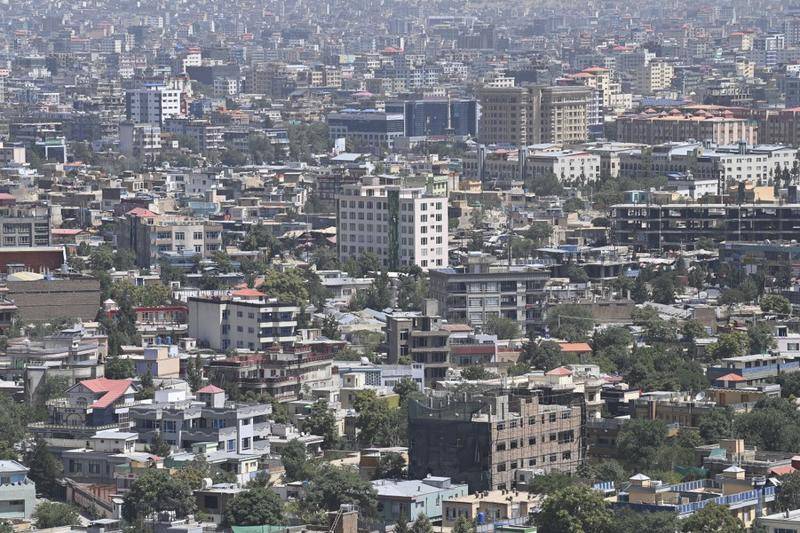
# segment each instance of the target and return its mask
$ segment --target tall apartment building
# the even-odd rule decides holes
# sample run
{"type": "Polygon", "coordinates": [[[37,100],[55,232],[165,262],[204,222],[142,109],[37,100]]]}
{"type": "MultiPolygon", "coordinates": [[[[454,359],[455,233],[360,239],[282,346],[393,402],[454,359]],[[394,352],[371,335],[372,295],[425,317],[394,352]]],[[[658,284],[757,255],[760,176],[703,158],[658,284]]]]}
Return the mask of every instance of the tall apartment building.
{"type": "Polygon", "coordinates": [[[429,398],[426,405],[413,401],[409,407],[409,477],[418,479],[430,475],[451,477],[454,482],[467,483],[471,492],[493,489],[514,489],[519,470],[543,470],[547,472],[574,472],[582,460],[583,452],[582,434],[583,408],[578,398],[566,405],[545,404],[540,390],[519,390],[512,393],[506,392],[491,396],[473,396],[467,400],[450,398],[429,398]]]}
{"type": "Polygon", "coordinates": [[[160,125],[166,118],[183,115],[181,96],[183,91],[176,89],[170,89],[163,86],[151,86],[143,88],[127,90],[125,97],[125,105],[127,119],[135,123],[148,123],[160,125]]]}
{"type": "Polygon", "coordinates": [[[790,146],[796,146],[800,145],[800,108],[790,108],[786,109],[766,109],[757,111],[758,133],[759,142],[773,144],[782,144],[790,146]]]}
{"type": "Polygon", "coordinates": [[[529,266],[519,266],[495,265],[493,257],[478,253],[471,253],[465,266],[456,268],[436,269],[430,271],[429,289],[431,297],[439,301],[440,314],[449,322],[466,323],[482,328],[486,326],[490,318],[499,316],[517,321],[522,326],[531,327],[541,324],[545,294],[544,287],[549,278],[549,271],[529,266]]]}
{"type": "Polygon", "coordinates": [[[638,93],[645,95],[650,95],[670,88],[674,74],[674,70],[672,65],[663,61],[651,61],[641,69],[638,87],[638,93]]]}
{"type": "Polygon", "coordinates": [[[428,299],[425,312],[394,312],[386,316],[387,354],[387,363],[392,364],[398,364],[400,358],[409,358],[415,363],[424,365],[424,375],[426,383],[430,383],[438,379],[443,379],[450,365],[449,360],[450,347],[448,341],[451,334],[448,330],[441,328],[441,319],[435,312],[436,302],[428,299]]]}
{"type": "Polygon", "coordinates": [[[485,87],[480,90],[479,95],[481,110],[479,138],[482,143],[491,144],[510,144],[519,146],[547,142],[561,143],[578,142],[587,140],[589,127],[589,111],[594,97],[592,88],[583,86],[554,86],[550,87],[532,86],[530,87],[507,87],[503,88],[485,87]]]}
{"type": "Polygon", "coordinates": [[[48,206],[36,204],[17,204],[12,200],[0,202],[0,219],[2,235],[0,242],[0,248],[9,247],[28,247],[49,246],[51,242],[51,233],[50,210],[48,206]]]}
{"type": "Polygon", "coordinates": [[[123,249],[129,249],[134,252],[137,266],[147,268],[159,262],[159,255],[165,252],[192,252],[208,258],[222,247],[222,225],[210,221],[171,215],[159,215],[143,208],[135,208],[120,219],[117,231],[118,244],[123,249]]]}
{"type": "Polygon", "coordinates": [[[629,203],[613,205],[611,210],[612,234],[615,244],[631,246],[640,250],[677,249],[693,245],[698,239],[705,238],[718,242],[727,241],[748,242],[769,240],[790,241],[796,238],[800,229],[800,204],[795,203],[777,204],[653,204],[629,203]]]}
{"type": "Polygon", "coordinates": [[[253,289],[241,289],[233,292],[229,297],[215,298],[190,298],[188,302],[189,313],[188,334],[197,340],[199,344],[215,350],[225,351],[230,348],[247,349],[253,351],[265,350],[276,344],[283,346],[291,346],[296,340],[297,317],[300,310],[297,306],[279,301],[253,289]]]}
{"type": "Polygon", "coordinates": [[[123,122],[119,126],[119,152],[129,157],[137,158],[146,161],[152,161],[156,159],[161,151],[161,128],[157,125],[146,123],[123,122]]]}
{"type": "Polygon", "coordinates": [[[357,260],[367,251],[376,254],[383,266],[395,270],[403,266],[416,265],[424,269],[447,266],[448,262],[448,202],[446,197],[428,194],[425,188],[408,188],[395,185],[380,185],[377,179],[366,178],[362,184],[342,186],[342,194],[337,195],[337,241],[339,260],[345,261],[351,258],[357,260]]]}

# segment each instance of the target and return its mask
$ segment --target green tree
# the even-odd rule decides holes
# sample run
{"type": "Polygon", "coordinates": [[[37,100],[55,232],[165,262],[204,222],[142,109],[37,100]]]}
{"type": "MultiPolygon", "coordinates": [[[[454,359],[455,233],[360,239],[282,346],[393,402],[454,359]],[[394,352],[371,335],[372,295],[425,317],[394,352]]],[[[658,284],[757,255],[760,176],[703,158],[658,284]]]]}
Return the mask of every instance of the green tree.
{"type": "Polygon", "coordinates": [[[575,482],[574,478],[566,474],[558,472],[551,472],[543,475],[536,475],[531,481],[529,488],[529,492],[537,494],[552,495],[568,487],[572,486],[575,482]]]}
{"type": "Polygon", "coordinates": [[[160,431],[156,431],[153,437],[152,441],[149,446],[149,453],[156,455],[160,457],[166,457],[170,454],[171,450],[170,446],[163,438],[160,431]]]}
{"type": "Polygon", "coordinates": [[[338,432],[336,419],[326,400],[320,399],[311,406],[310,411],[306,417],[302,422],[301,426],[303,430],[315,435],[324,436],[323,447],[327,449],[334,447],[338,442],[338,432]]]}
{"type": "Polygon", "coordinates": [[[700,322],[696,320],[687,320],[682,327],[682,334],[684,339],[688,342],[693,343],[696,339],[704,337],[707,334],[705,326],[700,322]]]}
{"type": "Polygon", "coordinates": [[[231,500],[226,509],[223,522],[224,526],[228,527],[233,525],[246,526],[273,525],[281,525],[284,519],[282,502],[276,493],[267,487],[257,486],[239,493],[231,500]]]}
{"type": "Polygon", "coordinates": [[[735,416],[733,436],[744,440],[757,448],[769,451],[790,451],[800,448],[800,415],[791,401],[784,399],[761,399],[752,411],[735,416]]]}
{"type": "Polygon", "coordinates": [[[553,341],[544,340],[546,341],[537,342],[530,338],[526,344],[523,356],[526,362],[536,369],[549,370],[563,364],[564,360],[563,352],[559,344],[553,341]]]}
{"type": "Polygon", "coordinates": [[[733,332],[719,335],[716,342],[709,346],[708,350],[712,358],[716,360],[731,357],[737,357],[749,353],[750,345],[750,340],[747,334],[742,332],[733,332]]]}
{"type": "Polygon", "coordinates": [[[472,365],[461,369],[461,377],[466,380],[481,380],[492,379],[497,377],[497,375],[487,370],[483,367],[479,365],[472,365]]]}
{"type": "Polygon", "coordinates": [[[381,453],[381,454],[378,464],[373,475],[373,479],[403,479],[406,475],[406,462],[404,458],[400,453],[394,452],[381,453]]]}
{"type": "Polygon", "coordinates": [[[763,312],[768,313],[786,315],[791,314],[791,305],[788,299],[778,294],[767,294],[761,298],[760,305],[763,312]]]}
{"type": "Polygon", "coordinates": [[[63,503],[55,502],[43,501],[36,506],[32,516],[34,524],[37,529],[44,529],[80,525],[78,512],[71,506],[63,503]]]}
{"type": "Polygon", "coordinates": [[[727,507],[712,502],[690,516],[681,523],[681,530],[685,533],[744,533],[746,530],[743,525],[727,507]]]}
{"type": "Polygon", "coordinates": [[[452,533],[476,533],[477,529],[475,523],[464,516],[459,516],[454,525],[452,529],[452,533]]]}
{"type": "Polygon", "coordinates": [[[612,531],[619,532],[636,532],[659,533],[674,533],[680,529],[679,521],[675,513],[669,512],[641,512],[630,509],[622,509],[616,513],[614,517],[612,531]]]}
{"type": "Polygon", "coordinates": [[[144,471],[133,483],[123,499],[122,517],[129,521],[134,521],[145,517],[154,512],[171,511],[175,513],[178,518],[182,518],[196,511],[196,505],[192,490],[187,482],[171,475],[169,471],[164,469],[150,469],[144,471]]]}
{"type": "Polygon", "coordinates": [[[322,335],[329,339],[334,340],[341,340],[341,332],[339,326],[339,322],[333,314],[326,314],[325,318],[324,318],[322,323],[321,330],[322,335]]]}
{"type": "Polygon", "coordinates": [[[516,321],[509,318],[498,316],[492,316],[487,320],[486,333],[492,335],[496,335],[500,339],[510,339],[517,338],[520,332],[518,323],[516,321]]]}
{"type": "Polygon", "coordinates": [[[593,327],[594,323],[591,313],[586,307],[575,304],[561,304],[548,309],[546,313],[546,322],[551,334],[555,337],[565,339],[572,342],[587,340],[587,336],[593,327]]]}
{"type": "Polygon", "coordinates": [[[639,275],[634,282],[631,291],[631,299],[637,304],[642,304],[649,300],[650,296],[647,286],[645,282],[639,275]]]}
{"type": "Polygon", "coordinates": [[[186,376],[186,380],[189,385],[192,392],[195,392],[203,387],[203,363],[200,355],[196,355],[194,358],[190,358],[187,363],[186,376]]]}
{"type": "Polygon", "coordinates": [[[791,473],[780,477],[780,489],[776,497],[776,503],[779,510],[784,511],[790,511],[800,508],[800,472],[795,471],[791,473]]]}
{"type": "Polygon", "coordinates": [[[412,379],[408,377],[404,377],[394,385],[393,392],[399,396],[401,403],[404,403],[410,398],[418,394],[420,389],[419,385],[412,379]]]}
{"type": "Polygon", "coordinates": [[[397,428],[401,425],[402,411],[390,408],[384,399],[378,398],[374,390],[364,390],[357,393],[354,402],[354,407],[358,415],[356,422],[359,443],[363,446],[380,446],[384,447],[400,445],[404,439],[404,435],[397,428]]]}
{"type": "Polygon", "coordinates": [[[135,373],[134,363],[132,359],[124,358],[114,355],[107,358],[105,362],[105,377],[111,379],[125,379],[132,378],[135,373]]]}
{"type": "Polygon", "coordinates": [[[425,300],[428,296],[428,283],[426,278],[421,275],[405,275],[400,278],[398,286],[398,307],[405,311],[421,311],[425,300]]]}
{"type": "Polygon", "coordinates": [[[543,531],[550,533],[604,533],[613,531],[613,514],[607,507],[600,494],[587,487],[576,485],[572,485],[556,492],[543,503],[540,513],[536,516],[536,525],[543,531]]]}
{"type": "Polygon", "coordinates": [[[401,511],[401,513],[393,529],[393,533],[410,533],[410,530],[408,522],[408,518],[401,511]]]}
{"type": "Polygon", "coordinates": [[[280,457],[285,470],[285,477],[287,481],[296,481],[305,480],[309,477],[311,472],[305,445],[297,439],[293,439],[282,449],[280,457]]]}
{"type": "Polygon", "coordinates": [[[667,437],[667,427],[661,420],[632,419],[623,425],[617,437],[617,458],[628,466],[632,470],[640,472],[649,468],[655,461],[660,447],[664,445],[667,437]]]}
{"type": "Polygon", "coordinates": [[[698,425],[700,435],[706,443],[718,443],[721,439],[730,437],[732,429],[732,414],[725,409],[715,408],[700,418],[698,425]]]}
{"type": "Polygon", "coordinates": [[[34,442],[33,447],[25,456],[24,463],[29,467],[28,477],[35,482],[38,491],[52,498],[59,497],[62,491],[59,483],[62,473],[62,465],[48,449],[46,442],[38,437],[34,442]]]}
{"type": "Polygon", "coordinates": [[[772,326],[768,323],[759,321],[750,325],[747,330],[747,334],[750,354],[761,354],[766,353],[777,345],[774,338],[772,326]]]}
{"type": "Polygon", "coordinates": [[[358,506],[361,514],[366,517],[374,517],[377,507],[377,495],[370,482],[362,479],[359,474],[357,469],[347,466],[336,466],[329,464],[321,464],[307,486],[305,502],[314,508],[329,511],[337,511],[342,504],[354,504],[358,506]]]}
{"type": "Polygon", "coordinates": [[[654,302],[664,304],[671,304],[675,303],[675,296],[676,288],[674,276],[671,274],[663,274],[652,281],[652,298],[654,302]]]}
{"type": "Polygon", "coordinates": [[[423,513],[421,511],[417,518],[413,523],[410,529],[411,533],[434,533],[433,527],[428,517],[423,513]]]}

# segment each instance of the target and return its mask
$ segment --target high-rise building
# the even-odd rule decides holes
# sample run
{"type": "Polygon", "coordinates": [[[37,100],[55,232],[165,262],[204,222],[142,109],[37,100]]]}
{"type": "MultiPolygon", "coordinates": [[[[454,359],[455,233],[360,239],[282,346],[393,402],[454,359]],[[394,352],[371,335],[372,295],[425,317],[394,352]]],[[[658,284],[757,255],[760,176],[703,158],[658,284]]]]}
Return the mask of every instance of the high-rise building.
{"type": "Polygon", "coordinates": [[[560,143],[580,142],[588,139],[589,121],[589,112],[593,97],[592,88],[581,86],[560,86],[534,87],[508,87],[504,88],[484,87],[479,93],[481,112],[479,138],[482,143],[491,144],[510,144],[518,146],[549,142],[560,143]]]}
{"type": "Polygon", "coordinates": [[[390,113],[371,110],[362,111],[354,110],[347,110],[343,112],[327,114],[327,120],[331,141],[343,137],[355,152],[360,149],[379,150],[390,148],[395,139],[405,135],[405,119],[403,113],[390,113]]]}
{"type": "Polygon", "coordinates": [[[152,86],[139,89],[127,90],[125,99],[127,119],[135,123],[149,123],[161,125],[165,118],[180,116],[182,112],[181,91],[177,89],[169,89],[163,86],[152,86]]]}
{"type": "Polygon", "coordinates": [[[424,269],[448,266],[448,202],[446,197],[431,195],[423,188],[408,188],[395,185],[382,185],[375,179],[367,179],[361,184],[344,186],[337,198],[337,219],[338,223],[337,240],[339,260],[343,262],[349,259],[358,260],[366,252],[376,254],[383,266],[395,270],[403,266],[416,265],[424,269]]]}
{"type": "Polygon", "coordinates": [[[439,136],[451,133],[460,136],[476,136],[478,131],[479,107],[476,100],[458,99],[439,99],[435,100],[410,100],[386,103],[385,110],[389,113],[403,113],[405,118],[405,135],[409,137],[430,136],[439,136]]]}

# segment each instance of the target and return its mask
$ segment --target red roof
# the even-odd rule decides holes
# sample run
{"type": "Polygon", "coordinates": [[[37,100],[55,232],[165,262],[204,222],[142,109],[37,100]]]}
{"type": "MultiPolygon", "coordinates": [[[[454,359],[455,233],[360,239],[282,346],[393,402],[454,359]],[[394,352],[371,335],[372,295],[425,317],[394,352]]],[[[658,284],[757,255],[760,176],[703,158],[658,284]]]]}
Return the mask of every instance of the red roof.
{"type": "Polygon", "coordinates": [[[106,378],[89,379],[79,382],[93,393],[105,393],[101,397],[90,406],[96,408],[104,408],[110,406],[126,392],[132,383],[132,379],[127,379],[115,380],[106,378]]]}
{"type": "Polygon", "coordinates": [[[733,373],[729,373],[716,379],[715,381],[730,382],[738,382],[747,381],[743,377],[737,374],[733,373]]]}
{"type": "Polygon", "coordinates": [[[255,289],[246,288],[244,289],[240,289],[232,292],[232,296],[237,297],[262,297],[267,295],[255,289]]]}
{"type": "Polygon", "coordinates": [[[136,207],[127,212],[126,214],[131,215],[136,217],[151,218],[157,217],[158,215],[147,209],[139,207],[136,207]]]}
{"type": "Polygon", "coordinates": [[[566,343],[559,343],[562,352],[586,352],[592,350],[589,344],[584,342],[574,343],[564,342],[566,343]]]}
{"type": "Polygon", "coordinates": [[[567,368],[562,366],[563,367],[558,367],[547,372],[546,375],[549,376],[565,376],[572,375],[572,371],[571,370],[567,368]]]}
{"type": "Polygon", "coordinates": [[[797,470],[793,466],[789,465],[783,465],[781,466],[774,467],[770,469],[770,473],[780,476],[790,474],[797,470]]]}
{"type": "Polygon", "coordinates": [[[51,234],[56,235],[77,235],[82,233],[83,229],[61,228],[51,228],[51,234]]]}
{"type": "Polygon", "coordinates": [[[197,391],[198,394],[215,394],[224,392],[224,390],[212,384],[210,384],[202,388],[197,391]]]}

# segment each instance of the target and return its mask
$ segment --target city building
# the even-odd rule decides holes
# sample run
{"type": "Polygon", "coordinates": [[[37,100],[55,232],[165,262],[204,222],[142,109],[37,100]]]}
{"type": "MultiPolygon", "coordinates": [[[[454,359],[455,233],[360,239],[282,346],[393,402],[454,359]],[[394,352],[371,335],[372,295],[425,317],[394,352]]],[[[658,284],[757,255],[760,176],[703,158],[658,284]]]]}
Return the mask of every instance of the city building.
{"type": "Polygon", "coordinates": [[[477,137],[478,133],[478,128],[480,113],[480,107],[476,100],[457,99],[435,100],[424,99],[426,100],[409,100],[394,102],[386,102],[385,109],[387,113],[404,113],[405,137],[420,137],[451,135],[477,137]]]}
{"type": "Polygon", "coordinates": [[[544,288],[550,276],[548,269],[535,266],[509,266],[505,264],[495,264],[495,258],[477,253],[470,253],[465,266],[442,269],[434,269],[430,271],[430,296],[438,301],[440,313],[448,322],[467,323],[478,328],[485,328],[492,317],[509,318],[528,328],[541,324],[545,294],[544,288]]]}
{"type": "Polygon", "coordinates": [[[122,122],[119,126],[119,150],[121,154],[131,157],[151,162],[156,160],[161,151],[161,130],[160,126],[147,123],[122,122]]]}
{"type": "Polygon", "coordinates": [[[718,116],[702,108],[695,111],[674,109],[669,112],[650,110],[641,113],[619,116],[616,121],[616,140],[622,142],[633,142],[653,145],[671,142],[706,141],[719,145],[730,145],[743,142],[749,145],[757,144],[758,125],[754,121],[744,118],[737,118],[729,111],[722,111],[718,116]]]}
{"type": "Polygon", "coordinates": [[[450,477],[455,483],[468,483],[470,491],[513,488],[518,469],[535,469],[547,472],[573,472],[583,458],[582,428],[584,415],[581,405],[542,404],[541,390],[518,390],[512,393],[464,398],[429,398],[426,404],[412,402],[409,408],[409,477],[416,478],[429,475],[450,477]]]}
{"type": "Polygon", "coordinates": [[[572,143],[584,141],[588,138],[589,126],[589,111],[593,97],[591,88],[582,86],[533,86],[529,87],[484,87],[479,90],[479,98],[481,109],[479,141],[486,144],[504,144],[518,146],[542,143],[572,143]]]}
{"type": "Polygon", "coordinates": [[[293,345],[296,340],[297,317],[300,311],[296,305],[280,302],[254,289],[237,289],[228,296],[211,298],[193,297],[188,299],[189,317],[188,335],[197,340],[199,345],[222,351],[232,348],[259,351],[267,350],[275,344],[286,347],[293,345]]]}
{"type": "Polygon", "coordinates": [[[147,123],[157,125],[161,125],[166,118],[180,116],[183,112],[182,91],[178,89],[173,89],[158,85],[137,89],[132,89],[125,92],[125,111],[127,119],[135,123],[147,123]]]}
{"type": "Polygon", "coordinates": [[[349,259],[359,260],[365,252],[374,253],[385,267],[396,271],[399,267],[415,265],[425,269],[446,266],[448,262],[448,203],[445,197],[428,194],[425,188],[412,188],[379,184],[377,179],[364,178],[362,185],[344,186],[337,198],[337,244],[339,260],[343,263],[349,259]]]}
{"type": "Polygon", "coordinates": [[[395,140],[405,135],[405,114],[399,113],[380,112],[373,110],[346,110],[342,112],[328,114],[326,118],[329,129],[329,134],[332,141],[342,138],[352,147],[351,151],[357,152],[364,149],[375,152],[391,148],[395,140]]]}
{"type": "Polygon", "coordinates": [[[396,364],[402,359],[408,359],[414,363],[424,365],[425,383],[431,383],[438,379],[444,379],[450,363],[449,331],[441,327],[441,318],[434,313],[437,302],[427,299],[425,312],[394,312],[386,315],[387,363],[396,364]]]}
{"type": "Polygon", "coordinates": [[[718,243],[724,241],[748,242],[771,240],[791,241],[800,229],[800,205],[795,203],[771,204],[669,204],[630,203],[613,205],[611,209],[611,235],[615,244],[632,246],[640,250],[676,249],[695,244],[698,239],[706,238],[718,243]]]}
{"type": "Polygon", "coordinates": [[[467,484],[453,484],[449,478],[443,477],[428,476],[422,479],[397,480],[391,479],[378,479],[371,482],[377,494],[377,507],[379,515],[385,524],[396,524],[402,517],[407,520],[411,517],[422,513],[430,519],[435,521],[442,518],[443,514],[442,508],[445,501],[468,496],[467,484]]]}
{"type": "Polygon", "coordinates": [[[46,205],[17,203],[12,197],[0,205],[0,222],[2,222],[2,241],[0,241],[0,247],[6,248],[13,247],[35,247],[51,245],[51,215],[50,208],[46,205]]]}
{"type": "Polygon", "coordinates": [[[35,483],[27,477],[29,469],[15,460],[1,460],[0,465],[0,520],[26,520],[31,518],[37,504],[35,483]]]}

